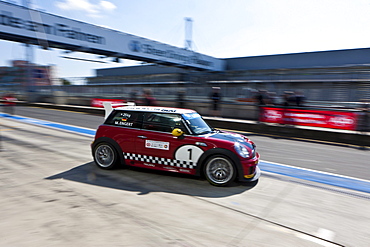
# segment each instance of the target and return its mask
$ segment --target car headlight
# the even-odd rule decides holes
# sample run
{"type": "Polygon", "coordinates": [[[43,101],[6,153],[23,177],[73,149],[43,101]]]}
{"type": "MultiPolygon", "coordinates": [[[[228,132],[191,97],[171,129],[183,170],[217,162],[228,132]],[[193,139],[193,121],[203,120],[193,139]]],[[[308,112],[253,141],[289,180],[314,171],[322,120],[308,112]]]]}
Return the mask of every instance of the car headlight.
{"type": "Polygon", "coordinates": [[[235,142],[234,146],[235,150],[240,156],[244,158],[248,158],[250,155],[250,154],[247,148],[243,145],[237,142],[235,142]]]}

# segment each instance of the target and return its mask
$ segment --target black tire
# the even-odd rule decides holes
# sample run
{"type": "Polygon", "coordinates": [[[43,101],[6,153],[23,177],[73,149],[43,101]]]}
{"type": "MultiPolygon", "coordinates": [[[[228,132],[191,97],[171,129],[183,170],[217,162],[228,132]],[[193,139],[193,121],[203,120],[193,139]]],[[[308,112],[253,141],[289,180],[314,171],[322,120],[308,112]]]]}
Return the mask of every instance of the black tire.
{"type": "Polygon", "coordinates": [[[204,174],[209,183],[215,186],[226,186],[230,184],[235,180],[237,173],[237,172],[233,163],[232,160],[225,156],[221,155],[214,155],[216,156],[211,156],[207,161],[204,166],[204,174]]]}
{"type": "Polygon", "coordinates": [[[97,166],[103,169],[112,169],[114,168],[118,165],[119,161],[119,157],[118,157],[116,149],[110,144],[106,142],[101,142],[103,143],[98,143],[94,148],[93,154],[94,158],[94,160],[97,166]]]}

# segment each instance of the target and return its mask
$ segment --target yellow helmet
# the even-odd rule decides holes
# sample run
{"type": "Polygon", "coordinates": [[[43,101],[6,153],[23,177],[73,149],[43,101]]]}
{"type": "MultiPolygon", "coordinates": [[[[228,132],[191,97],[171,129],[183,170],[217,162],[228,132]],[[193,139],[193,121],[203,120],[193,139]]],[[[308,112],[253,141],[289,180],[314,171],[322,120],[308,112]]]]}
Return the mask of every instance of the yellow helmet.
{"type": "Polygon", "coordinates": [[[176,128],[172,130],[172,135],[178,137],[182,135],[183,135],[184,132],[180,129],[178,128],[176,128]]]}

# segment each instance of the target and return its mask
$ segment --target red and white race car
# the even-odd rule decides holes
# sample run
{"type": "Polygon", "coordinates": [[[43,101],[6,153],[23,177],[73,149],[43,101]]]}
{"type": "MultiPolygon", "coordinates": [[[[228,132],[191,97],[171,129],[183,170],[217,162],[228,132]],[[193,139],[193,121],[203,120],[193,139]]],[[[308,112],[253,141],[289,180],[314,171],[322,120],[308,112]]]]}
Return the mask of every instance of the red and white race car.
{"type": "Polygon", "coordinates": [[[203,175],[212,185],[221,186],[229,185],[237,178],[243,181],[256,181],[260,175],[260,171],[258,167],[259,155],[253,142],[243,135],[217,130],[209,126],[195,110],[162,107],[131,106],[112,108],[106,104],[106,121],[98,127],[94,141],[91,146],[94,160],[98,167],[105,169],[111,169],[121,164],[132,166],[196,175],[203,175]]]}

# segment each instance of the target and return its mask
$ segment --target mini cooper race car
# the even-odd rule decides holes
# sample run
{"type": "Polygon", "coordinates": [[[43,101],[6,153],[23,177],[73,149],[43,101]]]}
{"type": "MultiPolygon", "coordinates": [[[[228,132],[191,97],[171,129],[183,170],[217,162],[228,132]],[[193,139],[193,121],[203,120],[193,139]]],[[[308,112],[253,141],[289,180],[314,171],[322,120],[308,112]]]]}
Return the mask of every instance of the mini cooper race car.
{"type": "Polygon", "coordinates": [[[94,140],[91,145],[93,158],[98,167],[105,169],[112,169],[121,164],[131,166],[203,176],[214,186],[227,186],[237,178],[242,181],[256,181],[260,175],[260,171],[258,167],[259,155],[253,142],[243,135],[217,130],[209,126],[195,110],[164,107],[128,106],[114,108],[109,104],[105,104],[106,116],[105,122],[98,127],[94,140]]]}

